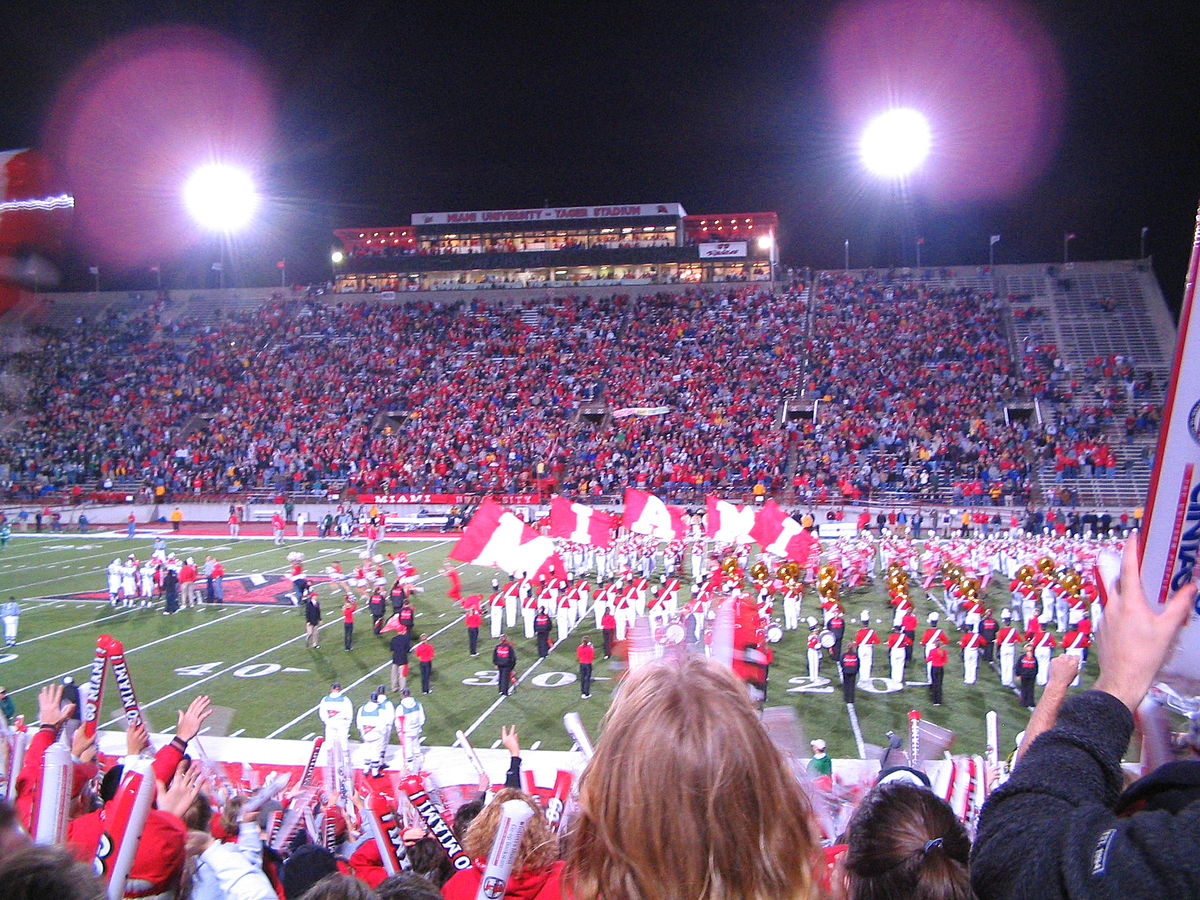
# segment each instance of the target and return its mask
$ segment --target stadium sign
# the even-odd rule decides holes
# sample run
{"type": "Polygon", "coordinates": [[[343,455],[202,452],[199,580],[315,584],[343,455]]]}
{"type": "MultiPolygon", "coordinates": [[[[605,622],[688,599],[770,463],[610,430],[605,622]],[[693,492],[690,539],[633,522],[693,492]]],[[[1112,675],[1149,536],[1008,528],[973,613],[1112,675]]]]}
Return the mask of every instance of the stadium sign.
{"type": "MultiPolygon", "coordinates": [[[[1180,316],[1175,360],[1142,527],[1142,585],[1150,602],[1164,603],[1170,593],[1196,580],[1200,548],[1200,421],[1200,324],[1194,300],[1197,278],[1200,273],[1200,216],[1199,212],[1180,316]]],[[[1200,698],[1200,606],[1195,608],[1174,652],[1160,674],[1167,687],[1185,698],[1200,698]]]]}
{"type": "Polygon", "coordinates": [[[703,243],[698,245],[700,259],[729,258],[743,258],[747,256],[748,243],[744,241],[703,243]]]}
{"type": "Polygon", "coordinates": [[[417,213],[411,216],[411,225],[449,225],[500,222],[545,222],[570,219],[590,219],[667,216],[682,218],[686,213],[679,203],[659,203],[655,204],[634,204],[522,209],[417,213]]]}
{"type": "MultiPolygon", "coordinates": [[[[403,494],[359,494],[354,502],[380,505],[389,504],[424,504],[463,505],[475,503],[482,499],[478,494],[443,494],[405,493],[403,494]]],[[[502,505],[526,505],[539,503],[539,496],[534,494],[515,494],[511,495],[492,495],[493,500],[502,505]]]]}

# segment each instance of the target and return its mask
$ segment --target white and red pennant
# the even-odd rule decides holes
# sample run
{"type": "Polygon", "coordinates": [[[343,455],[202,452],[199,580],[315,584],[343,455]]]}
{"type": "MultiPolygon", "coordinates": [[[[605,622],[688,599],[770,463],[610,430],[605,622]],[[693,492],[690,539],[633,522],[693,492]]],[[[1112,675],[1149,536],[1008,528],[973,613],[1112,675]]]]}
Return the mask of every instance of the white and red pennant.
{"type": "MultiPolygon", "coordinates": [[[[1200,212],[1198,216],[1179,323],[1176,354],[1141,531],[1141,570],[1143,589],[1152,602],[1164,603],[1170,594],[1197,579],[1197,560],[1200,555],[1200,318],[1196,314],[1194,298],[1200,267],[1200,212]]],[[[1200,609],[1194,609],[1177,647],[1160,673],[1163,684],[1183,697],[1200,699],[1200,609]]]]}

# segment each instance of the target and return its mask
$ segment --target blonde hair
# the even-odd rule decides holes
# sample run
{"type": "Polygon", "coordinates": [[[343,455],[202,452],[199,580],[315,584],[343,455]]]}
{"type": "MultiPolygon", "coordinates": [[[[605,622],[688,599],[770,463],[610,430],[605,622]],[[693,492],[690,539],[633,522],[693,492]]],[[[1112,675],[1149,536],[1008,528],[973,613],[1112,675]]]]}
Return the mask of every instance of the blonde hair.
{"type": "Polygon", "coordinates": [[[576,900],[789,900],[815,896],[814,875],[818,854],[810,807],[797,781],[761,725],[743,684],[726,668],[697,656],[680,662],[659,661],[630,676],[607,715],[596,752],[580,779],[578,815],[572,828],[566,880],[576,900]]]}
{"type": "Polygon", "coordinates": [[[547,820],[544,812],[534,798],[522,791],[512,788],[502,788],[471,823],[463,839],[463,848],[472,860],[485,860],[490,851],[501,818],[501,804],[509,800],[523,800],[534,810],[534,816],[529,820],[519,846],[513,869],[514,873],[541,869],[554,863],[558,857],[558,847],[557,836],[547,820]]]}

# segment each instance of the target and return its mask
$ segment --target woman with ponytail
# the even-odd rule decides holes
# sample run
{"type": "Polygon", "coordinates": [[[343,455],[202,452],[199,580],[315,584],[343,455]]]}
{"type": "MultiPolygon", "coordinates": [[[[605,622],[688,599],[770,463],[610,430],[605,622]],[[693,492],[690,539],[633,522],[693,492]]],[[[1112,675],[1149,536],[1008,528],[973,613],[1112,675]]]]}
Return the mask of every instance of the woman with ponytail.
{"type": "Polygon", "coordinates": [[[971,846],[965,828],[947,804],[925,787],[904,780],[879,785],[867,796],[855,812],[847,829],[848,850],[842,859],[842,881],[847,900],[975,900],[970,882],[968,863],[971,846]]]}

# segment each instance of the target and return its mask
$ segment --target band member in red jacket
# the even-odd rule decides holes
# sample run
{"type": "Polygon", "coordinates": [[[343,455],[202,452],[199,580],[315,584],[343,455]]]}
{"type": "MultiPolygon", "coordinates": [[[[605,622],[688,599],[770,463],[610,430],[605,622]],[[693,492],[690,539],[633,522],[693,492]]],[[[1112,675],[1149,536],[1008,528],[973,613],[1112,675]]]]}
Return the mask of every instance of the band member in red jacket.
{"type": "Polygon", "coordinates": [[[870,626],[870,613],[867,609],[861,613],[861,627],[856,631],[854,643],[857,644],[861,678],[865,680],[872,677],[873,655],[875,646],[881,643],[878,633],[870,626]]]}
{"type": "Polygon", "coordinates": [[[960,645],[963,654],[964,674],[964,684],[972,684],[976,682],[979,657],[985,645],[984,638],[978,632],[968,631],[961,636],[960,645]]]}
{"type": "Polygon", "coordinates": [[[1011,612],[1007,609],[1002,612],[1002,625],[997,634],[996,641],[1000,666],[1001,683],[1011,687],[1014,683],[1014,672],[1016,656],[1015,647],[1022,643],[1023,637],[1019,628],[1013,624],[1011,612]]]}
{"type": "Polygon", "coordinates": [[[911,651],[912,639],[897,626],[895,631],[888,638],[887,643],[889,650],[889,656],[891,675],[891,680],[897,682],[900,686],[904,685],[906,678],[905,672],[908,655],[911,651]]]}
{"type": "Polygon", "coordinates": [[[1089,620],[1083,619],[1072,630],[1063,635],[1062,646],[1065,654],[1076,657],[1079,661],[1079,665],[1076,676],[1072,683],[1073,686],[1078,686],[1087,651],[1091,643],[1090,626],[1085,628],[1083,624],[1089,620]]]}
{"type": "Polygon", "coordinates": [[[1033,645],[1034,655],[1038,663],[1037,684],[1044,685],[1048,677],[1050,662],[1054,650],[1058,645],[1058,639],[1051,633],[1043,629],[1029,635],[1028,642],[1033,645]]]}
{"type": "Polygon", "coordinates": [[[950,640],[946,632],[939,624],[939,616],[938,612],[931,612],[928,617],[929,625],[921,635],[921,645],[927,661],[931,650],[936,647],[948,644],[950,640]]]}

